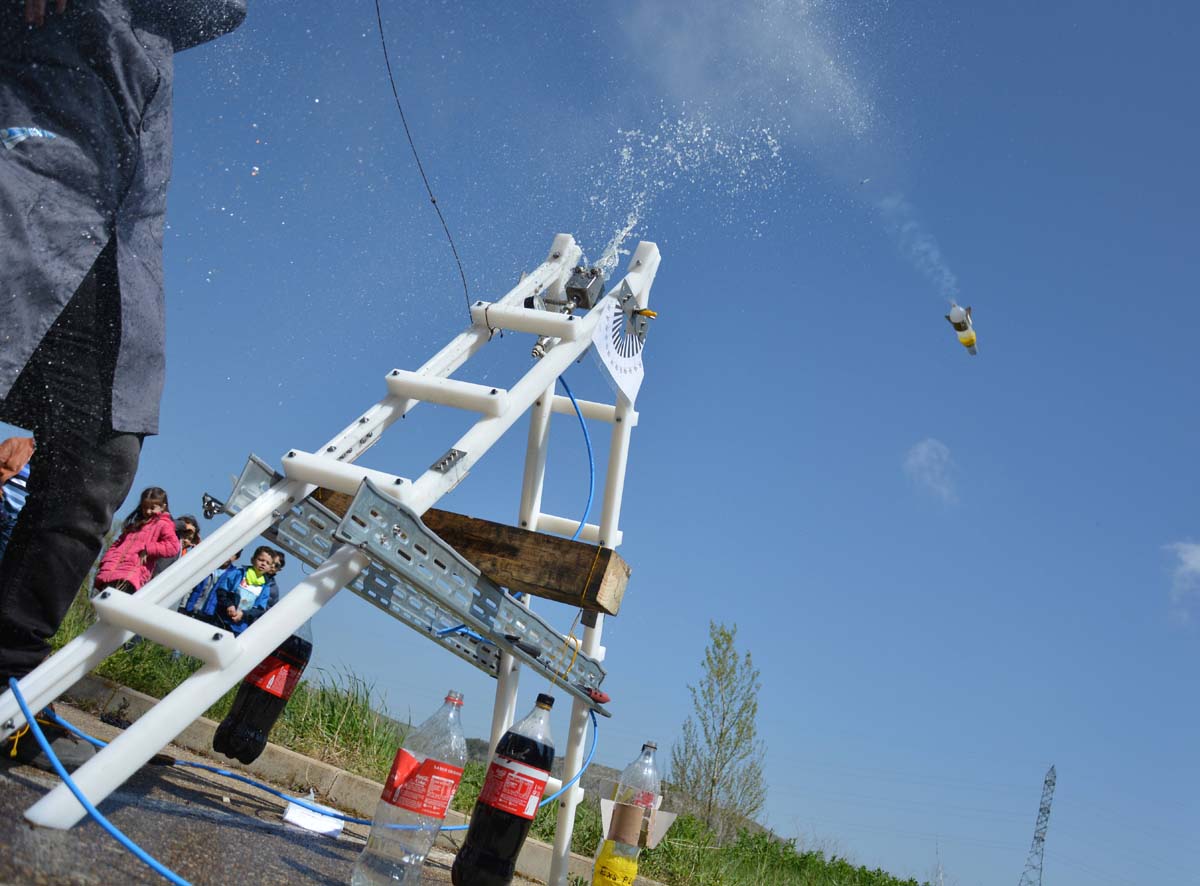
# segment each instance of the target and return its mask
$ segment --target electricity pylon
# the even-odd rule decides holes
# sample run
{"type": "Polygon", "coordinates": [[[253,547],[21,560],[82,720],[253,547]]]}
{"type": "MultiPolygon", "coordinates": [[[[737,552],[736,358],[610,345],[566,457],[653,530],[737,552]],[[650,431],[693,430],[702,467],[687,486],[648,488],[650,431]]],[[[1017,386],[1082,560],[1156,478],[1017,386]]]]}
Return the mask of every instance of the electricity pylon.
{"type": "Polygon", "coordinates": [[[1056,779],[1056,768],[1052,765],[1046,774],[1032,843],[1025,867],[1018,886],[1041,886],[1042,880],[1044,847],[1056,779]]]}

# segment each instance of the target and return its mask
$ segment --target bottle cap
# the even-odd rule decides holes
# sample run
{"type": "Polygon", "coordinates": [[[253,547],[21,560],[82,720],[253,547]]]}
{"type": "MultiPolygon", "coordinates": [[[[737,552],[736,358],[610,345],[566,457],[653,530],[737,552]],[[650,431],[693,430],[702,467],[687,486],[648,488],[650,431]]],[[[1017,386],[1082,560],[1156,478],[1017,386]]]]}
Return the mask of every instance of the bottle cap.
{"type": "Polygon", "coordinates": [[[459,706],[463,706],[463,694],[455,690],[449,690],[444,700],[446,702],[459,706]]]}
{"type": "Polygon", "coordinates": [[[551,695],[542,693],[537,696],[536,706],[546,708],[544,709],[549,709],[553,707],[555,699],[551,695]]]}

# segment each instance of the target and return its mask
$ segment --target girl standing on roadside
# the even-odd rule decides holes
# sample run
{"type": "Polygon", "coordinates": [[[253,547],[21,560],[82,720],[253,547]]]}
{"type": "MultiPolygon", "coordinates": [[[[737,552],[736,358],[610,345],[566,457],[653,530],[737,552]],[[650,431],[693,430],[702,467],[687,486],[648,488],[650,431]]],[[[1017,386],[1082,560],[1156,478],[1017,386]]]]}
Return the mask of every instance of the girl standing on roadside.
{"type": "Polygon", "coordinates": [[[95,577],[94,586],[97,591],[106,588],[132,593],[142,587],[151,577],[155,564],[160,557],[173,557],[180,553],[181,547],[168,506],[167,492],[157,487],[149,487],[142,492],[137,508],[127,518],[117,539],[103,555],[95,577]]]}

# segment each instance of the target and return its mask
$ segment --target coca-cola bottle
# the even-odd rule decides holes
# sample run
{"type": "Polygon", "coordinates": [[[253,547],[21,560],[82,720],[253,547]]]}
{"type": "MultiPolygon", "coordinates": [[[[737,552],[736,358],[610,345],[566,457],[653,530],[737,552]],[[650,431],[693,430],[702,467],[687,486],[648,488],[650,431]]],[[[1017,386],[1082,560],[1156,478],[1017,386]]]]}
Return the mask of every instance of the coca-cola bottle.
{"type": "Polygon", "coordinates": [[[555,699],[547,694],[539,694],[534,709],[504,734],[497,745],[478,800],[474,808],[465,840],[452,866],[451,879],[454,886],[506,886],[513,880],[517,856],[527,836],[545,788],[554,757],[549,713],[555,699]]]}
{"type": "Polygon", "coordinates": [[[299,630],[280,645],[243,680],[229,713],[218,726],[213,739],[213,750],[246,764],[253,762],[265,748],[270,731],[289,700],[311,656],[312,640],[310,626],[306,623],[299,630]]]}
{"type": "Polygon", "coordinates": [[[353,869],[350,886],[384,886],[390,884],[421,882],[421,870],[426,856],[433,844],[452,798],[460,782],[467,757],[467,747],[460,718],[463,695],[452,690],[447,693],[442,707],[406,736],[397,753],[377,807],[368,840],[353,869]]]}

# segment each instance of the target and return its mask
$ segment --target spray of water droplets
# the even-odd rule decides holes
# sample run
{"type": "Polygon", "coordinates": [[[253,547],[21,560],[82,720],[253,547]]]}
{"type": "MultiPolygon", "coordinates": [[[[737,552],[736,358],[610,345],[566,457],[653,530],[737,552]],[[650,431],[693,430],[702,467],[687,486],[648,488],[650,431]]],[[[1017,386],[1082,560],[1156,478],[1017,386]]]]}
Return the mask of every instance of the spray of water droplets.
{"type": "Polygon", "coordinates": [[[629,249],[625,246],[653,207],[670,193],[676,210],[686,212],[695,203],[704,203],[702,210],[728,223],[737,223],[752,235],[760,233],[765,221],[754,209],[755,198],[779,186],[787,172],[779,137],[767,126],[735,128],[715,122],[706,111],[685,108],[671,113],[663,112],[654,126],[618,131],[611,142],[611,154],[591,168],[588,175],[592,192],[584,224],[602,231],[613,231],[596,263],[609,276],[629,249]]]}

